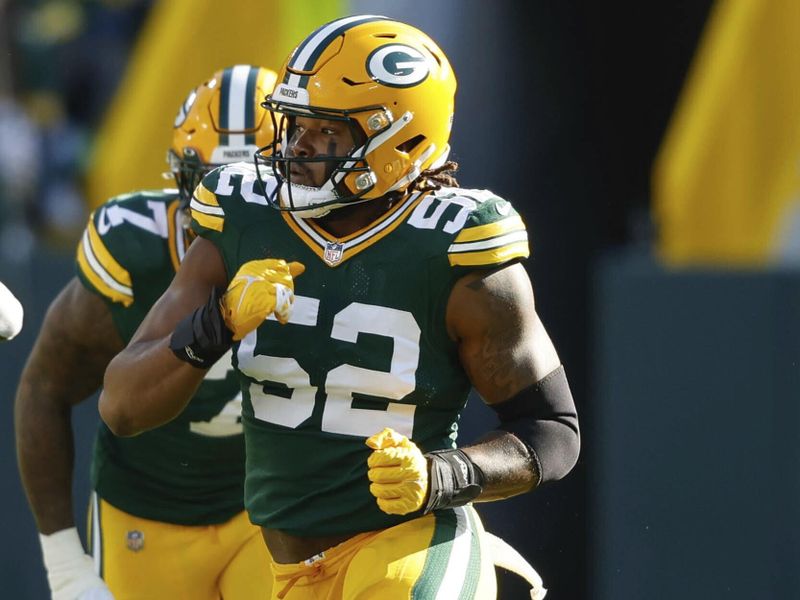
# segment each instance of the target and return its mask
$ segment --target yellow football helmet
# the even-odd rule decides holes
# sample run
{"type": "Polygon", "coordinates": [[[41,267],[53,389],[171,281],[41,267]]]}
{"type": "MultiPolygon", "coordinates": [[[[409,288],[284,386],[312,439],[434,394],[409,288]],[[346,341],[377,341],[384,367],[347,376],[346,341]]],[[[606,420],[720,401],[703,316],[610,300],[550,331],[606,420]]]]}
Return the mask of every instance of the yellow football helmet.
{"type": "Polygon", "coordinates": [[[182,202],[188,204],[195,188],[205,174],[216,166],[236,161],[251,160],[256,150],[271,142],[274,136],[273,121],[262,106],[264,99],[274,86],[277,75],[273,70],[249,65],[236,65],[216,72],[188,95],[175,118],[172,143],[168,153],[168,161],[178,187],[182,202]]]}
{"type": "Polygon", "coordinates": [[[382,16],[358,15],[338,19],[321,27],[310,35],[293,51],[280,71],[277,85],[264,104],[275,121],[275,138],[271,146],[256,154],[256,166],[269,165],[280,184],[267,199],[273,207],[297,212],[304,217],[320,217],[334,208],[381,197],[390,192],[402,191],[425,170],[443,164],[448,156],[456,87],[456,78],[444,53],[427,35],[412,26],[382,16]],[[294,119],[299,116],[344,121],[350,125],[355,147],[346,156],[289,157],[287,140],[291,139],[294,119]],[[319,188],[291,183],[292,162],[320,161],[335,165],[325,183],[319,188]]]}

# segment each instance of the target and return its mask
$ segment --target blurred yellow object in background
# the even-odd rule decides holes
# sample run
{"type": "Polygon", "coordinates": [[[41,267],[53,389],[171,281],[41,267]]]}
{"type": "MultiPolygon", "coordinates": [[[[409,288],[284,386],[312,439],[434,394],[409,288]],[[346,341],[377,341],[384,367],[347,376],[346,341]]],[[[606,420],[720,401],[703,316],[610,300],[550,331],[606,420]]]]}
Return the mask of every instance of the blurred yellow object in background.
{"type": "Polygon", "coordinates": [[[165,181],[161,174],[169,170],[165,159],[170,143],[174,118],[186,94],[212,72],[236,64],[254,64],[277,70],[296,43],[318,26],[340,16],[347,7],[347,0],[296,0],[289,2],[274,0],[239,0],[225,4],[214,0],[160,0],[153,7],[130,59],[127,69],[95,140],[86,185],[86,193],[92,209],[114,195],[138,189],[174,187],[173,180],[165,181]]]}
{"type": "Polygon", "coordinates": [[[795,0],[718,0],[712,11],[691,70],[653,169],[653,203],[659,234],[659,251],[662,258],[672,265],[700,265],[760,266],[783,260],[800,261],[800,3],[795,0]]]}

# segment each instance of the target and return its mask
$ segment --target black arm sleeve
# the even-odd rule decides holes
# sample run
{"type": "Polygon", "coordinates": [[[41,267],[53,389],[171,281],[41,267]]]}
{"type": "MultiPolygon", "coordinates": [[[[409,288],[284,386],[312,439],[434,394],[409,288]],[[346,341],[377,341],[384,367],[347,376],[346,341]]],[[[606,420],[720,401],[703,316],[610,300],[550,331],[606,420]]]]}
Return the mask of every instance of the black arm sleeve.
{"type": "Polygon", "coordinates": [[[563,366],[560,366],[534,385],[524,389],[508,400],[490,405],[497,413],[501,422],[499,428],[511,433],[520,439],[528,449],[537,472],[537,485],[562,478],[572,469],[577,461],[580,449],[580,436],[576,409],[563,366]]]}

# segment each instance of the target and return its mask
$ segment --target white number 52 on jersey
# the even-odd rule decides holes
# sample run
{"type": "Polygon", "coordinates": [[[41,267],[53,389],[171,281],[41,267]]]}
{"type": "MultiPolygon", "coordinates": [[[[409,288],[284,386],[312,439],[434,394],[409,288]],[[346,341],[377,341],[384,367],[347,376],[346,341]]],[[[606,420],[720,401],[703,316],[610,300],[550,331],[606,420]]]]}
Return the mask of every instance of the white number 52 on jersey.
{"type": "MultiPolygon", "coordinates": [[[[336,314],[330,336],[334,339],[356,343],[359,333],[367,333],[392,338],[394,343],[389,373],[345,364],[337,367],[328,372],[324,386],[326,396],[321,428],[327,432],[364,437],[368,437],[385,427],[390,427],[407,436],[412,437],[415,406],[391,401],[401,399],[415,390],[419,353],[420,328],[410,312],[387,307],[353,302],[336,314]],[[386,410],[356,408],[352,406],[354,393],[389,399],[386,410]]],[[[254,354],[257,337],[257,329],[243,339],[238,350],[239,369],[246,375],[260,382],[269,381],[284,384],[292,390],[289,398],[265,393],[262,385],[254,383],[250,385],[250,396],[256,418],[288,427],[297,427],[312,415],[317,388],[311,385],[308,374],[295,359],[254,354]]],[[[289,324],[316,326],[319,300],[296,295],[294,309],[289,324]]]]}

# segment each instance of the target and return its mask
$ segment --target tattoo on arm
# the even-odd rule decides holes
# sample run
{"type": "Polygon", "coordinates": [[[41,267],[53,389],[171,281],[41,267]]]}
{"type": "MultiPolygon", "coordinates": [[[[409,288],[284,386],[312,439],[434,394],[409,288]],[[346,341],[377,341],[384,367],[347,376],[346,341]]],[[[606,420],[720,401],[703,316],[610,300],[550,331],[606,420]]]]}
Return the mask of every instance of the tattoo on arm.
{"type": "MultiPolygon", "coordinates": [[[[543,366],[537,364],[534,351],[537,327],[541,327],[535,310],[533,294],[529,279],[522,266],[517,264],[491,271],[467,275],[455,285],[448,304],[448,328],[452,336],[458,343],[461,362],[472,384],[487,403],[492,404],[507,400],[521,390],[535,383],[543,366]]],[[[504,498],[528,491],[537,484],[537,474],[532,459],[523,443],[513,435],[504,431],[492,430],[474,443],[461,448],[481,470],[485,478],[483,490],[477,501],[489,501],[504,498]]]]}
{"type": "Polygon", "coordinates": [[[530,354],[526,342],[534,313],[533,296],[521,299],[517,285],[501,272],[494,271],[482,275],[465,284],[463,302],[470,307],[470,315],[475,331],[461,343],[462,362],[473,384],[488,402],[494,402],[508,398],[521,389],[533,383],[532,378],[533,372],[530,354]]]}

